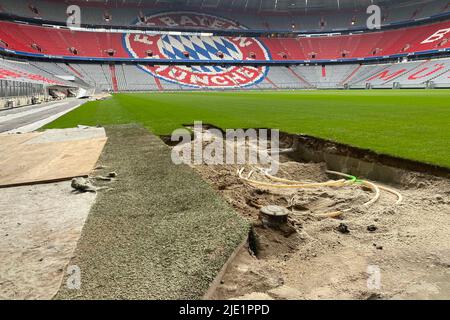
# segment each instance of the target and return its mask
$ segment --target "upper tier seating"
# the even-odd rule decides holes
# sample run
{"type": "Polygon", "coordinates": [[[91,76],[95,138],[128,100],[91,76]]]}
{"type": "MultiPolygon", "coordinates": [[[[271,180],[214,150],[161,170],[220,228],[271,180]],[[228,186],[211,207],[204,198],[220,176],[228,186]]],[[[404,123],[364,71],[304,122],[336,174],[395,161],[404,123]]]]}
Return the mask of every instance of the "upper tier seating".
{"type": "MultiPolygon", "coordinates": [[[[323,37],[277,38],[258,38],[269,51],[273,60],[317,60],[354,59],[423,52],[431,50],[440,50],[450,49],[450,21],[427,25],[387,31],[350,35],[323,37]]],[[[0,46],[10,50],[40,55],[47,55],[107,58],[131,58],[124,44],[124,34],[116,33],[77,31],[19,24],[15,23],[0,21],[0,46]]],[[[161,58],[175,60],[180,59],[221,60],[218,54],[222,42],[229,43],[229,38],[190,36],[179,37],[175,36],[164,36],[171,42],[157,41],[159,36],[154,36],[162,54],[161,58]],[[200,46],[193,46],[195,42],[208,47],[204,53],[199,50],[200,46]]],[[[147,49],[156,47],[146,44],[154,41],[146,40],[145,35],[138,35],[132,34],[132,39],[138,38],[142,41],[134,41],[134,50],[139,58],[158,58],[155,56],[149,57],[147,49]]],[[[225,54],[223,60],[267,60],[263,55],[258,54],[253,57],[233,54],[233,50],[229,50],[229,54],[225,54]]]]}
{"type": "MultiPolygon", "coordinates": [[[[221,16],[236,21],[241,25],[254,29],[265,30],[329,30],[356,27],[365,27],[367,16],[364,8],[345,8],[331,7],[327,11],[315,9],[313,3],[308,10],[302,10],[286,12],[273,12],[273,3],[267,8],[250,9],[246,10],[243,4],[239,9],[239,2],[222,1],[219,8],[212,8],[208,10],[206,6],[202,8],[202,12],[221,16]],[[229,5],[233,5],[234,11],[229,9],[229,5]]],[[[139,21],[139,17],[174,10],[167,2],[152,3],[148,4],[142,3],[134,7],[129,3],[117,1],[84,2],[81,11],[82,24],[113,25],[125,26],[135,24],[139,21]]],[[[421,3],[416,1],[400,2],[392,1],[391,5],[382,7],[383,19],[383,24],[394,23],[428,17],[450,11],[448,0],[434,0],[421,3]]],[[[35,1],[21,0],[2,0],[1,5],[1,11],[19,16],[65,22],[67,18],[66,12],[68,4],[64,1],[52,0],[35,1]]],[[[178,3],[177,10],[182,11],[194,11],[199,8],[193,6],[188,6],[184,8],[178,3]]],[[[370,5],[371,1],[360,1],[362,5],[370,5]]],[[[160,25],[168,25],[161,21],[160,25]]]]}

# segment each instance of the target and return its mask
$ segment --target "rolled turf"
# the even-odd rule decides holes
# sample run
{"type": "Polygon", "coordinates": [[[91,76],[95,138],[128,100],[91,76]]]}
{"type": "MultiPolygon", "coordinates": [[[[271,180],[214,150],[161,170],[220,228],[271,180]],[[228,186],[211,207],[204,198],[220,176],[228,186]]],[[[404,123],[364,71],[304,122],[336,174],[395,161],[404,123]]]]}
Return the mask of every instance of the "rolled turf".
{"type": "Polygon", "coordinates": [[[81,290],[71,290],[67,288],[65,278],[56,299],[200,299],[227,259],[248,234],[249,224],[242,218],[190,168],[184,165],[178,166],[172,163],[169,148],[158,138],[145,129],[136,125],[107,126],[107,135],[109,139],[99,162],[106,167],[99,175],[115,170],[118,174],[118,180],[109,184],[113,189],[100,191],[83,229],[82,235],[70,265],[77,265],[81,270],[81,290]]]}

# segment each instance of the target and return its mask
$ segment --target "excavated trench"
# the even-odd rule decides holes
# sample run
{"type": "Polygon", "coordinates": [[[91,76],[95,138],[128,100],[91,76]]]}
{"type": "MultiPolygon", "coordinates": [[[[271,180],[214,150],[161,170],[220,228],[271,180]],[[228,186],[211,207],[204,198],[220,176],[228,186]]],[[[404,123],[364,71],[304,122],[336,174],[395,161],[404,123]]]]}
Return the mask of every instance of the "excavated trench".
{"type": "MultiPolygon", "coordinates": [[[[289,153],[281,155],[278,173],[273,177],[251,165],[192,165],[194,169],[241,214],[246,217],[253,227],[247,244],[226,267],[221,279],[205,298],[221,299],[325,299],[450,298],[450,170],[386,156],[310,137],[280,134],[280,149],[293,149],[289,153]],[[260,215],[268,206],[277,206],[287,211],[286,223],[271,225],[260,215]],[[339,176],[329,170],[354,175],[350,177],[339,176]]],[[[203,146],[220,137],[209,137],[203,146]]]]}

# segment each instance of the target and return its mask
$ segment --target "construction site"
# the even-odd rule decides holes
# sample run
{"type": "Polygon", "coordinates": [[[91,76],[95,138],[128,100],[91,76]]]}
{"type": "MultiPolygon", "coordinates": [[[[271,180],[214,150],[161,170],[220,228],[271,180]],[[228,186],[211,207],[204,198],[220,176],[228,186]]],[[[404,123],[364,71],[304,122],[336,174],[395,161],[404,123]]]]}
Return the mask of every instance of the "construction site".
{"type": "MultiPolygon", "coordinates": [[[[70,303],[74,300],[144,300],[148,305],[173,306],[163,310],[181,315],[224,315],[223,306],[230,306],[228,317],[239,314],[274,317],[291,301],[342,300],[450,300],[450,2],[446,0],[105,0],[0,0],[0,300],[48,300],[70,303]]],[[[340,312],[339,307],[325,309],[340,312]]]]}
{"type": "MultiPolygon", "coordinates": [[[[259,300],[284,299],[448,299],[450,291],[448,284],[450,257],[450,226],[448,222],[450,211],[448,171],[438,169],[430,175],[428,165],[416,166],[412,171],[410,163],[388,158],[374,159],[371,154],[330,143],[326,144],[308,137],[281,133],[279,150],[269,150],[278,153],[279,169],[276,176],[270,174],[270,168],[246,163],[238,165],[174,164],[170,155],[174,145],[165,137],[157,137],[138,125],[91,127],[81,125],[76,128],[1,134],[0,210],[2,214],[1,261],[1,298],[8,299],[218,299],[259,300]],[[381,283],[369,285],[371,268],[382,274],[381,283]],[[80,271],[79,288],[73,276],[80,271]]],[[[212,126],[188,127],[192,135],[192,146],[200,142],[203,148],[223,140],[223,136],[209,133],[212,126]]],[[[253,141],[241,140],[231,147],[242,146],[250,154],[253,141]]]]}

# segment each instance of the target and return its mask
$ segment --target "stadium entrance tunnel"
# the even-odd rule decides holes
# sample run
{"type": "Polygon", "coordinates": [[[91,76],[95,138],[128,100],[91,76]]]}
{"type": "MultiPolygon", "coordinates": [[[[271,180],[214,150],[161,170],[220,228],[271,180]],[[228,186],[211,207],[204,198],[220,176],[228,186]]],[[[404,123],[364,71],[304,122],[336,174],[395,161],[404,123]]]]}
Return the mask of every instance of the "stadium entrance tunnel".
{"type": "MultiPolygon", "coordinates": [[[[279,155],[279,171],[273,175],[259,165],[247,164],[189,165],[208,183],[238,212],[250,222],[252,227],[246,244],[227,263],[205,297],[209,299],[250,299],[254,298],[281,299],[332,299],[349,298],[360,299],[413,297],[411,286],[422,281],[429,282],[432,289],[436,286],[435,279],[422,279],[432,259],[436,266],[450,258],[450,226],[447,219],[450,214],[450,177],[448,169],[386,156],[312,137],[280,133],[279,149],[285,151],[279,155]],[[383,289],[367,287],[367,272],[371,268],[383,270],[383,289]],[[267,219],[268,208],[272,217],[267,219]],[[437,225],[445,227],[436,230],[437,225]]],[[[431,296],[437,292],[439,297],[450,297],[447,290],[425,290],[425,296],[431,296]]],[[[195,126],[187,125],[192,144],[196,143],[195,126]]],[[[436,267],[436,274],[445,274],[445,268],[436,267]]],[[[210,125],[204,125],[201,130],[219,129],[210,125]]],[[[168,137],[162,137],[171,146],[177,145],[168,137]]],[[[211,139],[201,143],[206,148],[211,139]]]]}

